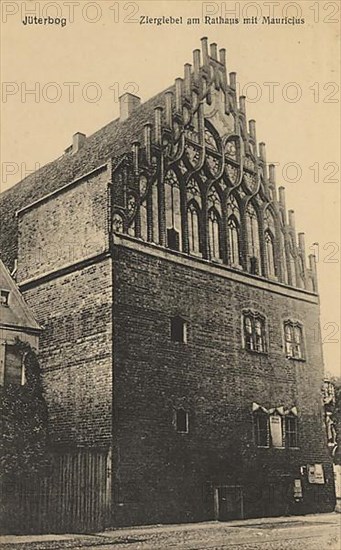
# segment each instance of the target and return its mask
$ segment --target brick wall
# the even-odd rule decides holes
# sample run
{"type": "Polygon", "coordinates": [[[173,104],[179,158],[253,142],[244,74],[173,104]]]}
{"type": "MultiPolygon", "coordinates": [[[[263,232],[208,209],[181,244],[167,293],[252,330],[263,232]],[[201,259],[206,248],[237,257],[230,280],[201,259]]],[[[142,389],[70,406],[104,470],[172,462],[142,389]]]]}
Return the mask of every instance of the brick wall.
{"type": "Polygon", "coordinates": [[[108,254],[109,244],[108,227],[109,198],[107,173],[105,169],[100,169],[90,175],[68,186],[22,212],[19,216],[19,246],[18,279],[27,301],[43,330],[40,339],[40,356],[45,394],[49,412],[50,439],[53,446],[94,447],[107,447],[111,445],[112,406],[112,275],[111,260],[108,254]]]}
{"type": "Polygon", "coordinates": [[[67,187],[19,214],[18,226],[19,234],[18,265],[17,279],[19,282],[51,272],[104,251],[108,249],[108,203],[109,199],[108,184],[108,173],[103,169],[67,187]]]}
{"type": "Polygon", "coordinates": [[[248,516],[288,512],[280,507],[284,499],[278,494],[273,504],[269,495],[273,485],[279,493],[287,489],[287,483],[300,476],[300,465],[323,462],[329,483],[321,489],[305,483],[305,497],[302,503],[292,505],[300,512],[333,509],[333,494],[330,466],[322,420],[320,390],[323,373],[321,345],[315,335],[320,311],[315,297],[295,290],[293,294],[302,299],[290,297],[216,275],[208,267],[200,270],[141,251],[118,247],[114,264],[115,404],[117,446],[114,453],[115,488],[115,520],[119,523],[134,523],[214,519],[212,486],[220,484],[244,486],[246,498],[244,513],[248,516]],[[254,401],[265,407],[297,407],[299,412],[300,446],[299,450],[279,449],[258,449],[254,444],[251,406],[254,401]],[[242,350],[241,311],[245,308],[252,308],[266,315],[270,350],[266,356],[242,350]],[[304,363],[285,358],[283,336],[283,320],[290,318],[303,323],[307,358],[304,363]],[[172,342],[170,338],[170,317],[180,314],[188,323],[188,343],[172,342]],[[182,406],[189,411],[189,434],[176,433],[173,425],[174,409],[182,406]]]}
{"type": "Polygon", "coordinates": [[[50,440],[53,446],[68,445],[79,447],[88,446],[106,447],[111,445],[112,403],[112,317],[111,258],[102,261],[65,275],[61,275],[50,281],[28,289],[24,292],[25,298],[37,318],[44,328],[40,340],[40,361],[42,369],[45,396],[49,411],[50,440]]]}

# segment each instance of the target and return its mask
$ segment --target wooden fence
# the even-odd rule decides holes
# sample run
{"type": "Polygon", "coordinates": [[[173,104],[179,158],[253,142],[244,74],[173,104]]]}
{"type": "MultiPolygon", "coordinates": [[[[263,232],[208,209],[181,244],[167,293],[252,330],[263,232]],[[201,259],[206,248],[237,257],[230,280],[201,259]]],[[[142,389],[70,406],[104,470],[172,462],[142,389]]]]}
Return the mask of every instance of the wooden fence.
{"type": "Polygon", "coordinates": [[[50,476],[42,478],[32,478],[19,483],[5,483],[2,488],[2,532],[12,533],[77,532],[95,532],[103,530],[108,524],[110,513],[111,494],[110,479],[110,455],[109,451],[83,450],[72,453],[59,454],[54,456],[50,476]]]}

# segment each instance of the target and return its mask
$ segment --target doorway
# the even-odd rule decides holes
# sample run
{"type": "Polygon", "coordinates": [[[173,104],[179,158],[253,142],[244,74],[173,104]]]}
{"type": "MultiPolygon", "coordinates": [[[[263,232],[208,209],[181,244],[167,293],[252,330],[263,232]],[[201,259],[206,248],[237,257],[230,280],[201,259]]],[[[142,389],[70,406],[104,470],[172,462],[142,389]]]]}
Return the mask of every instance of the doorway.
{"type": "Polygon", "coordinates": [[[243,495],[241,486],[228,486],[222,485],[215,487],[214,493],[215,515],[215,519],[219,521],[228,521],[238,519],[243,519],[243,495]]]}

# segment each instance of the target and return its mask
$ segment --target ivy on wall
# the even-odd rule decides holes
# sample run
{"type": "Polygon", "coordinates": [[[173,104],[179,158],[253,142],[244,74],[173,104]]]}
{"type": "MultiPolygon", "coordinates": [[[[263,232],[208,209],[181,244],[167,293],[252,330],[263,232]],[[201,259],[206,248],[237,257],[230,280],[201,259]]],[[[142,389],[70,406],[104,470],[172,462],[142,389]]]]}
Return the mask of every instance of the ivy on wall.
{"type": "Polygon", "coordinates": [[[48,426],[48,418],[46,402],[43,396],[39,362],[36,353],[29,344],[16,339],[14,346],[15,351],[22,357],[26,381],[24,385],[9,384],[0,388],[1,396],[0,412],[1,420],[0,465],[0,475],[3,481],[18,481],[37,474],[44,475],[49,463],[49,457],[47,448],[48,426]]]}

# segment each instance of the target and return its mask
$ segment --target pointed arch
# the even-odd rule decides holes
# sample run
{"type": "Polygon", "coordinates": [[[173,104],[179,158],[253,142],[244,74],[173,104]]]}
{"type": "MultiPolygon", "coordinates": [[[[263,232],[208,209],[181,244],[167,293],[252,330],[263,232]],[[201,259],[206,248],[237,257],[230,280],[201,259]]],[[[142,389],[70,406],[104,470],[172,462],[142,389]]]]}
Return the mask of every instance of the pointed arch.
{"type": "Polygon", "coordinates": [[[207,219],[208,227],[208,236],[209,258],[215,260],[223,260],[222,245],[222,205],[220,192],[214,184],[209,190],[207,199],[208,213],[207,219]]]}
{"type": "Polygon", "coordinates": [[[198,204],[193,199],[188,203],[187,210],[187,216],[188,238],[188,249],[190,254],[197,255],[201,255],[201,249],[200,226],[200,209],[198,204]]]}
{"type": "Polygon", "coordinates": [[[260,250],[259,227],[259,222],[257,212],[255,206],[250,202],[249,202],[246,209],[245,216],[246,230],[247,240],[248,262],[248,270],[253,274],[261,274],[261,259],[260,250]]]}
{"type": "Polygon", "coordinates": [[[277,252],[277,239],[276,241],[277,230],[276,221],[274,213],[271,208],[272,207],[267,207],[264,213],[264,233],[265,253],[265,257],[266,271],[268,276],[273,277],[278,277],[277,252]]]}
{"type": "Polygon", "coordinates": [[[241,266],[242,262],[241,247],[241,225],[240,221],[241,219],[239,206],[235,197],[232,193],[228,198],[227,205],[227,223],[228,243],[229,253],[228,255],[229,259],[229,263],[233,266],[241,266]]]}
{"type": "Polygon", "coordinates": [[[201,191],[198,182],[193,178],[191,178],[188,183],[187,186],[186,190],[187,194],[187,202],[189,205],[190,201],[195,201],[195,202],[201,210],[202,206],[202,200],[201,191]]]}
{"type": "Polygon", "coordinates": [[[268,276],[273,277],[277,276],[276,262],[275,255],[275,238],[270,229],[266,229],[264,238],[265,242],[266,258],[267,272],[268,276]]]}
{"type": "Polygon", "coordinates": [[[221,233],[222,233],[221,222],[221,218],[218,212],[215,208],[211,208],[208,212],[208,229],[209,245],[209,249],[210,259],[217,260],[221,260],[222,258],[221,233]]]}
{"type": "Polygon", "coordinates": [[[164,179],[165,191],[165,210],[166,224],[167,246],[170,248],[177,250],[181,250],[181,203],[179,182],[176,174],[173,170],[169,170],[166,174],[164,179]]]}
{"type": "Polygon", "coordinates": [[[280,253],[282,269],[282,281],[286,284],[290,283],[289,282],[288,276],[287,257],[285,238],[284,230],[281,227],[280,232],[280,241],[281,248],[280,253]]]}

